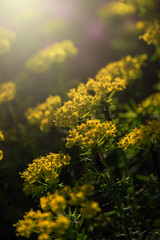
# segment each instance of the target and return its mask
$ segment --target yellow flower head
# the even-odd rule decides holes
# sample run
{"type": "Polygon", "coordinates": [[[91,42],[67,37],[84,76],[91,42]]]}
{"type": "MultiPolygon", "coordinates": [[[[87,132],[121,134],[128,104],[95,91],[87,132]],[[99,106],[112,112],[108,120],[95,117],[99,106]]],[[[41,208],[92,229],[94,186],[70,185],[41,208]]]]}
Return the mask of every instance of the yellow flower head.
{"type": "Polygon", "coordinates": [[[112,138],[116,136],[116,127],[114,123],[108,121],[101,123],[100,120],[96,119],[92,120],[87,120],[87,122],[80,125],[78,125],[73,129],[69,131],[69,136],[65,139],[67,140],[66,147],[70,148],[74,145],[78,145],[79,146],[83,149],[92,149],[99,145],[103,144],[104,141],[112,138]]]}
{"type": "Polygon", "coordinates": [[[43,233],[38,236],[38,240],[51,240],[51,238],[48,234],[44,233],[43,233]]]}
{"type": "Polygon", "coordinates": [[[59,235],[63,235],[68,227],[69,227],[70,223],[68,218],[62,215],[60,215],[55,219],[52,213],[50,212],[46,212],[44,213],[39,210],[37,211],[33,211],[32,209],[27,213],[25,214],[24,219],[21,220],[20,219],[18,223],[14,225],[16,228],[17,234],[18,236],[22,236],[28,238],[30,238],[31,234],[34,233],[34,232],[39,234],[38,239],[52,239],[50,235],[54,233],[55,234],[59,235]]]}
{"type": "Polygon", "coordinates": [[[153,115],[159,114],[160,104],[160,92],[156,92],[158,93],[155,93],[151,95],[144,100],[139,104],[137,108],[137,112],[145,116],[146,115],[152,116],[153,115]]]}
{"type": "Polygon", "coordinates": [[[0,131],[0,141],[4,141],[4,136],[1,130],[0,131]]]}
{"type": "Polygon", "coordinates": [[[143,35],[139,36],[139,38],[144,40],[148,45],[153,44],[156,46],[160,44],[160,22],[156,19],[155,19],[151,22],[149,22],[145,25],[147,25],[145,33],[143,35]]]}
{"type": "Polygon", "coordinates": [[[41,131],[45,131],[45,132],[49,131],[49,130],[53,123],[54,115],[54,114],[56,110],[61,104],[61,98],[58,96],[48,96],[50,97],[46,98],[45,102],[42,103],[38,105],[34,108],[29,108],[25,114],[27,118],[30,123],[31,124],[35,125],[39,125],[41,130],[41,131]]]}
{"type": "Polygon", "coordinates": [[[124,79],[117,77],[114,78],[109,75],[108,76],[107,73],[103,75],[102,74],[101,78],[95,80],[93,79],[89,79],[87,83],[86,82],[86,87],[89,92],[91,92],[90,91],[94,93],[93,99],[93,103],[95,104],[99,104],[102,102],[107,100],[107,95],[112,92],[121,91],[126,88],[126,82],[124,79]]]}
{"type": "Polygon", "coordinates": [[[140,68],[144,65],[144,61],[146,60],[147,56],[146,54],[142,54],[137,56],[133,58],[128,56],[116,62],[110,63],[103,68],[99,70],[99,71],[95,77],[95,79],[89,79],[86,84],[81,83],[78,87],[70,90],[68,94],[69,101],[65,102],[63,106],[58,109],[55,113],[55,126],[66,127],[75,126],[82,119],[86,118],[87,115],[94,113],[95,107],[100,105],[108,100],[108,94],[111,94],[113,92],[120,91],[126,88],[127,81],[133,80],[141,76],[141,72],[140,68]]]}
{"type": "Polygon", "coordinates": [[[64,196],[59,193],[61,192],[58,192],[54,194],[49,194],[45,197],[41,197],[40,201],[40,205],[43,210],[46,211],[51,211],[58,214],[59,213],[65,212],[64,211],[67,205],[66,204],[66,200],[64,196]]]}
{"type": "Polygon", "coordinates": [[[83,185],[77,189],[71,192],[70,192],[69,196],[70,196],[69,204],[74,205],[80,205],[87,201],[87,197],[92,195],[93,194],[94,186],[89,184],[85,184],[83,185]]]}
{"type": "Polygon", "coordinates": [[[147,125],[141,125],[139,129],[137,128],[135,128],[132,132],[128,134],[123,138],[121,140],[118,144],[119,149],[120,148],[123,148],[123,150],[126,150],[130,145],[134,147],[135,148],[143,149],[147,150],[151,148],[152,143],[155,143],[160,140],[160,121],[156,120],[152,120],[154,121],[149,121],[147,125]]]}
{"type": "Polygon", "coordinates": [[[1,27],[0,28],[0,55],[1,55],[9,51],[11,47],[11,41],[14,40],[15,36],[16,35],[12,32],[8,30],[1,27]]]}
{"type": "MultiPolygon", "coordinates": [[[[93,193],[94,188],[92,185],[86,184],[72,190],[67,186],[59,190],[54,194],[47,193],[48,195],[40,198],[40,206],[44,212],[40,211],[41,210],[33,211],[32,209],[24,215],[23,219],[18,221],[15,225],[17,234],[19,236],[30,238],[32,233],[36,233],[38,235],[38,239],[50,240],[53,236],[58,237],[62,236],[68,232],[65,232],[69,229],[70,225],[70,221],[67,215],[68,210],[67,205],[76,206],[77,212],[79,211],[79,217],[83,217],[87,219],[91,219],[92,218],[96,220],[100,216],[97,216],[101,209],[98,203],[99,202],[91,201],[87,198],[93,193]]],[[[72,224],[78,224],[72,222],[72,224]]]]}
{"type": "Polygon", "coordinates": [[[0,103],[5,102],[11,101],[15,96],[16,92],[16,87],[14,83],[12,82],[7,82],[0,85],[0,103]]]}
{"type": "Polygon", "coordinates": [[[20,173],[22,178],[24,178],[24,180],[26,184],[26,192],[28,187],[37,186],[37,184],[39,184],[44,181],[47,183],[52,183],[56,181],[59,175],[60,170],[62,166],[69,164],[70,160],[70,157],[67,155],[62,154],[61,152],[57,154],[51,153],[45,157],[44,156],[36,159],[32,162],[34,163],[29,164],[27,169],[24,172],[20,173]]]}
{"type": "Polygon", "coordinates": [[[68,218],[62,215],[59,215],[56,220],[54,230],[56,234],[61,235],[65,234],[65,231],[69,228],[70,222],[68,218]]]}
{"type": "Polygon", "coordinates": [[[56,194],[55,193],[54,198],[51,202],[50,205],[53,212],[59,213],[65,209],[66,207],[66,201],[64,197],[60,195],[56,194]]]}
{"type": "MultiPolygon", "coordinates": [[[[123,81],[126,81],[126,84],[130,81],[141,77],[142,71],[141,73],[141,68],[144,64],[146,59],[147,59],[147,55],[146,54],[142,54],[134,57],[129,56],[129,55],[123,58],[118,61],[113,62],[108,64],[98,72],[96,76],[96,80],[99,81],[105,77],[109,77],[112,79],[119,78],[117,79],[123,79],[123,81]]],[[[121,87],[121,88],[125,88],[124,82],[121,87]]],[[[122,80],[120,80],[121,83],[122,80]]]]}
{"type": "Polygon", "coordinates": [[[106,4],[108,5],[103,6],[102,10],[101,8],[100,11],[100,17],[104,18],[104,19],[108,18],[107,19],[112,17],[116,15],[120,16],[124,16],[132,14],[136,13],[135,12],[135,8],[134,6],[130,4],[126,4],[122,2],[118,1],[113,1],[113,2],[106,4]]]}
{"type": "Polygon", "coordinates": [[[80,212],[83,214],[84,218],[91,219],[89,218],[94,218],[97,214],[97,213],[101,211],[101,208],[100,208],[98,203],[93,201],[88,201],[84,203],[83,202],[81,209],[80,207],[80,212]]]}
{"type": "Polygon", "coordinates": [[[76,55],[78,51],[76,47],[74,45],[72,41],[71,41],[66,40],[59,43],[54,44],[42,50],[41,50],[34,56],[28,60],[27,61],[25,65],[28,70],[39,73],[47,71],[52,65],[54,63],[64,62],[66,59],[68,57],[76,55]]]}

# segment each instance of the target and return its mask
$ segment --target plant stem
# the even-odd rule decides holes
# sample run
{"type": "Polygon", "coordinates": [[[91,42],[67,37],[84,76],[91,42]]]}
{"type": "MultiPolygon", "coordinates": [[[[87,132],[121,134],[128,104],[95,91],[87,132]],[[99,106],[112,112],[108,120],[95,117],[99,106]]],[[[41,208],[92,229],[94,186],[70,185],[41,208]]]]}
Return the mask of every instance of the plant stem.
{"type": "Polygon", "coordinates": [[[106,162],[107,170],[109,176],[108,177],[106,173],[105,176],[104,174],[106,182],[108,185],[111,192],[113,198],[117,207],[117,209],[120,215],[121,221],[124,229],[124,233],[125,232],[127,236],[127,240],[131,240],[131,238],[128,228],[127,223],[126,216],[124,212],[123,207],[121,204],[120,200],[121,200],[119,195],[118,193],[114,191],[114,187],[112,185],[110,170],[106,162]]]}
{"type": "Polygon", "coordinates": [[[101,173],[102,172],[103,172],[105,168],[101,160],[101,157],[99,152],[95,149],[94,148],[93,153],[94,159],[101,173]]]}

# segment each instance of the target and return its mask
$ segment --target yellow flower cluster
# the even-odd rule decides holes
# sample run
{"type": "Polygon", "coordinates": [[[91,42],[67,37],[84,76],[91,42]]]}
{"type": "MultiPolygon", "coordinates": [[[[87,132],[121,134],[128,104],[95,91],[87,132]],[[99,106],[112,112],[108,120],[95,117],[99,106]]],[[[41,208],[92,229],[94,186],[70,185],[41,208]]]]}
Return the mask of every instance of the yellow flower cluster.
{"type": "Polygon", "coordinates": [[[15,34],[10,31],[5,29],[1,27],[0,28],[0,55],[5,53],[9,51],[11,46],[11,41],[15,38],[15,34]]]}
{"type": "Polygon", "coordinates": [[[116,127],[114,123],[110,121],[111,122],[108,121],[101,123],[100,120],[96,119],[87,120],[86,123],[82,123],[81,125],[78,125],[73,129],[69,131],[69,135],[66,139],[67,141],[66,146],[67,148],[71,148],[73,145],[77,145],[81,147],[83,149],[93,149],[98,146],[103,144],[105,141],[110,139],[116,136],[116,127]]]}
{"type": "Polygon", "coordinates": [[[23,237],[30,238],[32,233],[38,234],[38,240],[42,240],[46,239],[51,240],[52,238],[51,236],[57,237],[65,234],[67,229],[70,227],[70,222],[65,211],[67,209],[67,205],[76,206],[84,218],[89,219],[93,218],[94,219],[101,210],[98,203],[94,201],[89,201],[88,197],[93,194],[94,186],[87,184],[77,188],[72,191],[69,186],[65,186],[54,194],[49,194],[46,196],[40,198],[40,206],[42,210],[33,211],[32,209],[27,213],[25,214],[24,218],[14,225],[16,227],[17,235],[23,237]]]}
{"type": "Polygon", "coordinates": [[[135,128],[132,132],[128,134],[123,138],[121,140],[118,144],[119,149],[120,148],[124,148],[122,149],[125,150],[131,145],[136,148],[148,150],[151,147],[152,143],[155,143],[160,140],[160,121],[156,120],[152,120],[154,121],[149,121],[147,125],[141,125],[139,129],[137,128],[135,128]]]}
{"type": "Polygon", "coordinates": [[[80,211],[84,216],[86,218],[92,218],[96,216],[98,212],[102,211],[101,210],[97,202],[87,200],[89,199],[87,198],[93,194],[94,187],[93,185],[85,184],[72,191],[69,186],[63,186],[65,187],[54,194],[49,194],[45,197],[40,198],[40,204],[41,208],[45,211],[47,211],[51,210],[53,213],[58,214],[63,214],[65,209],[66,209],[67,205],[74,205],[78,207],[79,206],[80,207],[80,211]],[[88,210],[85,213],[84,209],[88,210]],[[87,207],[90,205],[90,208],[87,207]]]}
{"type": "Polygon", "coordinates": [[[156,46],[160,44],[160,24],[157,19],[155,19],[151,22],[148,22],[147,26],[148,25],[146,32],[143,35],[139,36],[139,38],[144,40],[148,45],[153,44],[156,46]]]}
{"type": "Polygon", "coordinates": [[[137,30],[141,30],[145,29],[146,25],[146,21],[139,20],[138,22],[137,20],[136,27],[137,30]]]}
{"type": "Polygon", "coordinates": [[[86,84],[80,84],[77,88],[71,89],[68,94],[70,100],[64,103],[64,105],[56,111],[55,116],[55,120],[56,126],[61,126],[66,127],[70,125],[75,125],[83,118],[94,111],[95,107],[108,99],[107,94],[125,89],[126,85],[126,81],[140,77],[141,73],[140,69],[144,62],[147,57],[144,53],[134,58],[129,57],[124,58],[119,61],[108,64],[106,67],[101,69],[96,76],[95,79],[89,79],[86,84]]]}
{"type": "Polygon", "coordinates": [[[84,218],[90,219],[91,218],[95,217],[95,216],[98,214],[96,213],[101,211],[101,208],[100,208],[98,203],[93,201],[91,202],[89,201],[85,203],[82,203],[82,207],[80,208],[80,212],[83,214],[84,218]]]}
{"type": "Polygon", "coordinates": [[[98,104],[104,101],[104,103],[107,99],[107,94],[113,92],[120,91],[126,88],[126,82],[124,79],[117,77],[114,78],[108,75],[104,75],[99,79],[97,78],[96,80],[92,79],[89,79],[87,83],[86,82],[86,86],[89,92],[93,92],[94,93],[93,102],[96,104],[98,104]]]}
{"type": "Polygon", "coordinates": [[[78,206],[79,205],[83,204],[84,202],[88,201],[87,197],[93,194],[94,186],[92,185],[87,184],[83,185],[74,191],[69,190],[68,193],[69,191],[69,204],[78,206]]]}
{"type": "Polygon", "coordinates": [[[17,236],[27,237],[25,238],[30,238],[31,234],[34,233],[39,234],[38,236],[38,240],[42,240],[47,239],[45,240],[50,240],[52,239],[51,235],[56,235],[60,236],[64,234],[67,229],[68,229],[70,224],[69,220],[66,216],[62,215],[59,214],[56,218],[51,211],[47,212],[41,212],[40,210],[34,211],[31,209],[24,217],[24,219],[20,220],[19,221],[17,224],[14,224],[15,228],[16,226],[17,236]]]}
{"type": "MultiPolygon", "coordinates": [[[[1,130],[0,133],[0,141],[3,141],[4,140],[4,136],[1,130]]],[[[3,152],[4,151],[0,150],[0,160],[4,159],[3,158],[3,152]]]]}
{"type": "Polygon", "coordinates": [[[46,98],[45,102],[42,103],[37,105],[35,108],[29,108],[25,114],[27,118],[31,125],[32,124],[39,125],[41,130],[41,131],[45,131],[45,132],[49,131],[49,130],[53,123],[54,115],[55,111],[61,104],[61,98],[58,96],[48,96],[50,97],[46,98]]]}
{"type": "Polygon", "coordinates": [[[78,51],[76,47],[74,45],[72,41],[66,40],[59,43],[54,44],[42,50],[41,50],[31,58],[27,60],[26,64],[25,65],[28,70],[39,73],[47,71],[51,66],[54,63],[64,62],[66,59],[68,57],[76,55],[78,51]]]}
{"type": "Polygon", "coordinates": [[[148,10],[150,11],[155,9],[157,5],[158,1],[159,0],[144,0],[146,1],[140,0],[121,0],[119,1],[123,2],[127,4],[130,4],[135,7],[136,11],[143,13],[143,14],[147,13],[147,9],[148,10]]]}
{"type": "Polygon", "coordinates": [[[40,204],[41,208],[45,211],[47,211],[51,210],[53,213],[58,214],[63,214],[65,209],[66,209],[67,205],[70,205],[79,207],[81,212],[85,218],[92,218],[96,216],[98,212],[102,211],[101,210],[98,203],[93,201],[91,201],[87,198],[92,195],[93,195],[94,186],[89,184],[85,184],[73,190],[68,186],[65,186],[54,194],[49,194],[45,197],[40,198],[40,204]]]}
{"type": "Polygon", "coordinates": [[[72,190],[67,188],[63,190],[62,188],[62,194],[65,194],[67,199],[68,199],[68,204],[77,206],[79,209],[84,218],[89,219],[96,217],[96,216],[101,210],[98,203],[99,202],[91,201],[87,198],[92,195],[93,195],[94,186],[89,184],[85,184],[72,191],[70,191],[72,190]]]}
{"type": "Polygon", "coordinates": [[[71,158],[67,155],[65,155],[61,152],[57,154],[52,153],[48,154],[45,158],[44,156],[33,160],[33,163],[29,164],[27,169],[24,172],[20,173],[22,178],[24,178],[25,183],[26,185],[24,189],[27,193],[28,190],[32,191],[32,189],[35,190],[38,185],[45,183],[54,183],[57,179],[61,170],[62,166],[70,164],[69,163],[71,158]]]}
{"type": "Polygon", "coordinates": [[[96,76],[96,80],[99,81],[105,77],[115,78],[117,77],[122,79],[126,81],[126,83],[127,83],[132,80],[134,80],[141,77],[142,71],[141,73],[141,68],[145,63],[146,58],[147,60],[147,55],[145,54],[141,54],[136,56],[135,57],[127,56],[123,58],[118,61],[113,62],[108,64],[98,72],[96,76]]]}
{"type": "Polygon", "coordinates": [[[41,207],[44,211],[48,211],[50,210],[56,214],[63,214],[65,209],[66,209],[67,205],[70,205],[79,207],[80,211],[84,217],[85,218],[94,218],[101,210],[98,203],[94,201],[91,201],[87,198],[92,195],[93,195],[94,186],[89,184],[85,184],[73,190],[71,190],[69,186],[63,186],[65,187],[54,194],[50,194],[46,197],[41,197],[40,202],[41,207]]]}
{"type": "Polygon", "coordinates": [[[147,58],[147,54],[142,54],[132,58],[130,55],[116,62],[110,63],[108,64],[98,72],[94,79],[89,79],[85,85],[81,83],[78,87],[70,90],[68,94],[70,100],[64,103],[64,105],[55,112],[55,125],[62,127],[75,126],[80,120],[84,118],[89,114],[94,112],[95,107],[108,100],[108,94],[111,94],[117,91],[121,91],[121,90],[125,89],[126,85],[128,81],[133,80],[140,77],[142,73],[141,72],[141,68],[144,64],[144,62],[147,58]]]}
{"type": "Polygon", "coordinates": [[[71,125],[75,125],[84,117],[89,113],[92,111],[93,105],[93,96],[88,93],[87,90],[86,86],[84,84],[80,84],[76,92],[76,89],[71,89],[68,95],[71,100],[68,101],[64,103],[64,105],[56,111],[55,116],[55,124],[56,126],[60,126],[67,127],[71,125]]]}
{"type": "Polygon", "coordinates": [[[61,195],[57,193],[53,194],[50,194],[46,197],[42,197],[40,200],[40,204],[42,209],[45,211],[52,210],[52,212],[59,214],[57,213],[63,213],[67,205],[66,199],[61,195]]]}
{"type": "Polygon", "coordinates": [[[137,112],[143,115],[150,115],[148,116],[159,114],[160,108],[160,92],[158,92],[156,93],[151,95],[144,100],[139,104],[137,108],[137,112]]]}
{"type": "Polygon", "coordinates": [[[16,87],[14,83],[12,82],[6,82],[0,85],[0,103],[5,102],[11,101],[15,96],[16,92],[16,87]]]}
{"type": "Polygon", "coordinates": [[[114,1],[109,3],[101,9],[100,10],[100,17],[105,18],[103,19],[109,18],[114,16],[115,18],[115,15],[124,16],[132,14],[136,13],[135,12],[135,8],[134,6],[130,4],[126,4],[122,2],[116,1],[114,1]]]}

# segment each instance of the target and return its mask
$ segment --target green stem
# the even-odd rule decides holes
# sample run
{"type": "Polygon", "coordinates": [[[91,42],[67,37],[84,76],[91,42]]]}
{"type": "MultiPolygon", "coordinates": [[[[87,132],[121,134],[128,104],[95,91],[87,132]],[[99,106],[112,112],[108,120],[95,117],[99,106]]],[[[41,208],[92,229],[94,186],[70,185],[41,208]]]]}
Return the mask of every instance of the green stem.
{"type": "Polygon", "coordinates": [[[93,151],[93,153],[94,159],[101,173],[102,171],[103,173],[103,171],[105,168],[102,162],[100,154],[95,148],[93,151]]]}
{"type": "Polygon", "coordinates": [[[126,216],[123,209],[122,205],[121,205],[119,196],[117,192],[114,192],[114,190],[112,186],[111,175],[109,168],[107,165],[107,163],[104,165],[106,165],[108,174],[109,175],[108,177],[106,173],[105,176],[104,174],[106,182],[108,185],[114,200],[117,207],[117,209],[120,215],[121,221],[124,229],[124,233],[125,232],[127,236],[127,240],[130,240],[131,239],[130,232],[129,234],[127,223],[126,216]]]}

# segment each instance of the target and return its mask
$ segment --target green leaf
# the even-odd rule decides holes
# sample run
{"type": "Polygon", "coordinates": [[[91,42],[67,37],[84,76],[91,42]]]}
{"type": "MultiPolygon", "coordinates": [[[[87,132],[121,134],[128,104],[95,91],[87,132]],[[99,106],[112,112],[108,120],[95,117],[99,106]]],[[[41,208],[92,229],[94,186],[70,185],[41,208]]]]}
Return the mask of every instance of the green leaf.
{"type": "Polygon", "coordinates": [[[104,213],[105,218],[106,217],[114,215],[118,212],[114,210],[109,212],[104,213]]]}
{"type": "Polygon", "coordinates": [[[135,177],[136,177],[136,179],[146,182],[150,181],[150,177],[137,174],[135,177]]]}

